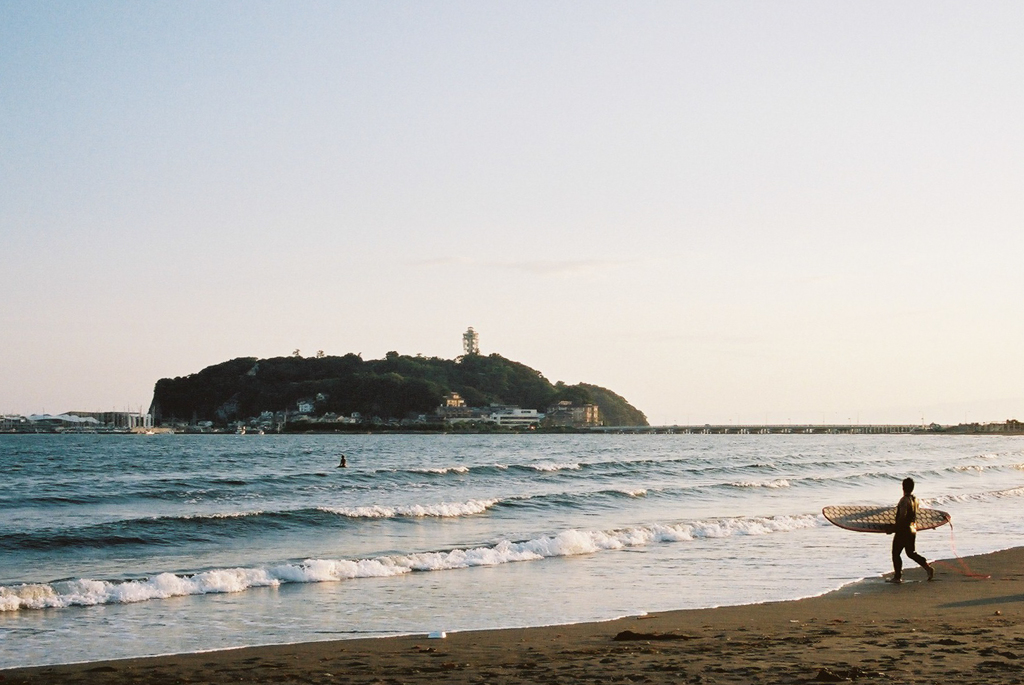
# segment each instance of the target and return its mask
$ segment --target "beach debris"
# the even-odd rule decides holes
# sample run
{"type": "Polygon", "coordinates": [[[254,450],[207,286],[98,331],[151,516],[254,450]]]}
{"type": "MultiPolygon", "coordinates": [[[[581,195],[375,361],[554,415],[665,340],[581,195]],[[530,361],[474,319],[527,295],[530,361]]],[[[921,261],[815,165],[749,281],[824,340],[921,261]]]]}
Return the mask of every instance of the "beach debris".
{"type": "Polygon", "coordinates": [[[620,641],[673,640],[688,640],[699,639],[695,636],[675,633],[640,633],[629,630],[625,630],[615,635],[612,640],[620,641]]]}
{"type": "Polygon", "coordinates": [[[856,680],[863,677],[871,677],[876,678],[884,676],[883,672],[869,671],[856,667],[848,669],[840,669],[834,670],[828,667],[821,667],[813,680],[816,682],[846,682],[856,680]]]}
{"type": "Polygon", "coordinates": [[[447,634],[443,631],[435,631],[428,634],[428,639],[445,639],[447,634]]]}

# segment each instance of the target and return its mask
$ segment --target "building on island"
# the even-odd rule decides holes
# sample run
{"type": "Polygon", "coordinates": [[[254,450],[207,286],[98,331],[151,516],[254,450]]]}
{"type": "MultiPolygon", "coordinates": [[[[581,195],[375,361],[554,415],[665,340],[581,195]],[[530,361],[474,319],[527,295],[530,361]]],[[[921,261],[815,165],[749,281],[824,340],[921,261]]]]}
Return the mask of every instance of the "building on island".
{"type": "Polygon", "coordinates": [[[588,404],[579,405],[567,400],[563,400],[547,409],[543,425],[555,427],[572,427],[576,428],[597,426],[601,425],[600,411],[596,404],[588,404]]]}
{"type": "Polygon", "coordinates": [[[466,404],[462,397],[456,392],[449,392],[445,397],[442,405],[438,407],[437,412],[438,416],[444,421],[449,421],[453,419],[460,419],[464,420],[472,418],[472,410],[466,404]]]}
{"type": "Polygon", "coordinates": [[[500,426],[528,427],[539,425],[544,418],[544,414],[539,412],[535,409],[522,409],[517,407],[495,406],[491,406],[492,411],[489,417],[490,422],[494,423],[500,426]]]}
{"type": "Polygon", "coordinates": [[[450,392],[445,397],[444,402],[436,409],[436,415],[441,421],[449,424],[458,423],[464,424],[469,423],[492,424],[507,427],[526,427],[537,426],[544,419],[544,414],[535,409],[523,409],[516,406],[498,405],[491,405],[487,407],[469,407],[457,392],[450,392]]]}

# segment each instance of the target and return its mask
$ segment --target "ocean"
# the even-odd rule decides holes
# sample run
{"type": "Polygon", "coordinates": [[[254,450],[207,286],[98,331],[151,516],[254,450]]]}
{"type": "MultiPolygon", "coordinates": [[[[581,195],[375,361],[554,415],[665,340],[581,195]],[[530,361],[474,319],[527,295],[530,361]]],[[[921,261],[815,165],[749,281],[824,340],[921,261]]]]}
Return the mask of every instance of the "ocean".
{"type": "MultiPolygon", "coordinates": [[[[665,610],[751,603],[816,595],[891,570],[888,536],[846,532],[827,523],[819,512],[828,504],[896,504],[903,476],[914,476],[922,504],[950,511],[954,526],[919,533],[918,550],[930,559],[987,552],[1021,544],[1024,513],[1024,437],[926,435],[130,435],[0,435],[0,668],[321,640],[582,622],[665,610]],[[343,453],[349,466],[336,468],[343,453]]],[[[957,564],[939,566],[938,575],[963,572],[957,564]]],[[[921,571],[908,561],[908,578],[921,571]]]]}

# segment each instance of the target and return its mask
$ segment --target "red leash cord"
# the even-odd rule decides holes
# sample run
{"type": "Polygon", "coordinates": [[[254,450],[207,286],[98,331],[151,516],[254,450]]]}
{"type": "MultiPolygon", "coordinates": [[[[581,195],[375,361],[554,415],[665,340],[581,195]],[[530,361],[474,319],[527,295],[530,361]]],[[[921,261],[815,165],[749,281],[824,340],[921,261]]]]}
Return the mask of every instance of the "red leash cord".
{"type": "MultiPolygon", "coordinates": [[[[959,570],[967,577],[979,579],[991,579],[990,575],[976,573],[972,571],[958,553],[956,548],[952,520],[949,521],[950,531],[950,543],[953,554],[961,568],[959,570]]],[[[951,567],[952,565],[942,561],[934,562],[946,567],[951,567]]]]}

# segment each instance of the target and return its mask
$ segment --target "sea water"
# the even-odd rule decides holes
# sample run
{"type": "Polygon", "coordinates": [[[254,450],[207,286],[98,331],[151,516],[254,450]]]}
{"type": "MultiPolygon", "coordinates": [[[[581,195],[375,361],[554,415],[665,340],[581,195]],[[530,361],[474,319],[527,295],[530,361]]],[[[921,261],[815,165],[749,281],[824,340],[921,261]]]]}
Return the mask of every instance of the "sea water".
{"type": "Polygon", "coordinates": [[[525,435],[333,435],[311,436],[157,435],[1,435],[0,454],[0,668],[302,641],[579,622],[664,610],[781,600],[813,595],[890,570],[889,537],[844,531],[827,523],[819,511],[828,504],[896,504],[903,476],[914,476],[923,504],[950,511],[955,527],[919,533],[918,550],[930,558],[979,553],[1019,545],[1024,539],[1024,438],[928,435],[525,435]],[[336,467],[344,453],[349,467],[336,467]]]}

